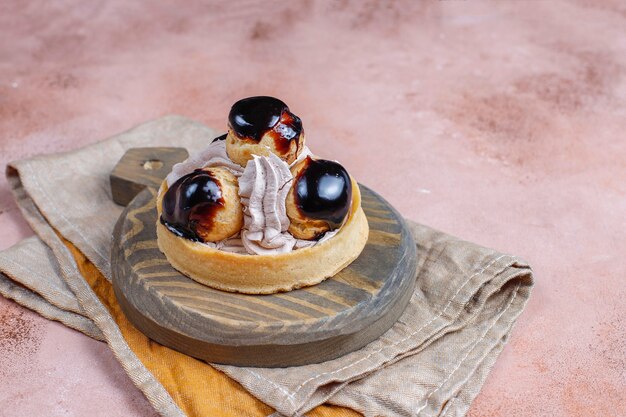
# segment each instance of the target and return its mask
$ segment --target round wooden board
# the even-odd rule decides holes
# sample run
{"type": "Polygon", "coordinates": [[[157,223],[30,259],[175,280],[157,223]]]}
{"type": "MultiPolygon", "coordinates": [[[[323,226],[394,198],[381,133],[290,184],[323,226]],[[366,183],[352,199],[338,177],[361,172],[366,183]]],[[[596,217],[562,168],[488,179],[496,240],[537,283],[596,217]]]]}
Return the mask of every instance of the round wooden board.
{"type": "Polygon", "coordinates": [[[155,223],[157,219],[154,188],[147,188],[136,196],[123,212],[115,228],[112,251],[113,285],[119,303],[129,320],[148,337],[168,347],[210,362],[244,366],[281,367],[316,363],[333,359],[360,348],[377,338],[392,326],[404,310],[414,290],[416,269],[416,246],[403,219],[381,196],[361,185],[362,205],[369,222],[370,231],[367,243],[362,253],[353,263],[333,277],[317,285],[288,292],[269,295],[249,295],[223,292],[199,284],[172,268],[157,247],[155,223]]]}

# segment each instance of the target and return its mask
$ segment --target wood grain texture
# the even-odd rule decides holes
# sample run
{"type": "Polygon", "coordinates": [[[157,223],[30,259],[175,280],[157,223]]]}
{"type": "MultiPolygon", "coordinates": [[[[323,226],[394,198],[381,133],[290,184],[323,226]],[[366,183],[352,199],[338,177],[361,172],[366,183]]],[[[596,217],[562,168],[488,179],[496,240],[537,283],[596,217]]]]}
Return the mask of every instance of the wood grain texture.
{"type": "Polygon", "coordinates": [[[362,205],[371,227],[368,241],[361,255],[345,269],[318,285],[288,292],[269,295],[247,295],[223,292],[199,284],[173,269],[158,248],[155,229],[156,213],[154,188],[146,188],[129,204],[116,225],[112,252],[113,282],[118,301],[130,321],[153,340],[195,357],[212,362],[249,366],[280,367],[322,362],[355,350],[374,340],[391,327],[404,310],[414,290],[416,265],[416,247],[404,220],[381,196],[361,185],[363,197],[362,205]]]}
{"type": "Polygon", "coordinates": [[[110,175],[110,181],[113,201],[118,204],[126,206],[137,194],[147,187],[151,187],[158,188],[163,180],[172,169],[174,164],[187,158],[188,154],[187,150],[183,148],[167,147],[149,147],[147,148],[132,148],[127,151],[117,164],[110,175]]]}
{"type": "Polygon", "coordinates": [[[173,269],[158,248],[155,225],[157,217],[155,204],[156,190],[173,165],[187,157],[187,151],[181,148],[135,148],[127,151],[110,175],[113,198],[119,204],[130,203],[120,217],[115,229],[111,256],[114,289],[120,306],[134,325],[155,341],[195,357],[212,362],[250,366],[280,367],[314,363],[332,359],[355,350],[374,340],[392,326],[405,309],[414,290],[416,265],[416,247],[402,217],[378,194],[361,185],[362,205],[370,226],[368,241],[361,255],[345,269],[318,285],[288,292],[269,295],[249,295],[224,292],[201,285],[173,269]]]}

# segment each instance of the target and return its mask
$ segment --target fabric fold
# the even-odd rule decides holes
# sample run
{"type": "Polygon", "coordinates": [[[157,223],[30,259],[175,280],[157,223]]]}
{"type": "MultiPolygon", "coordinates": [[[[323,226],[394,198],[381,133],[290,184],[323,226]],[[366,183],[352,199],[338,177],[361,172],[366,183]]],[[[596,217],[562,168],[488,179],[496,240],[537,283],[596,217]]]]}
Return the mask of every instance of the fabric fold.
{"type": "Polygon", "coordinates": [[[13,162],[6,173],[21,212],[38,235],[0,253],[0,293],[48,318],[59,321],[96,339],[106,341],[130,377],[163,416],[214,415],[221,402],[225,403],[224,415],[237,415],[233,410],[244,406],[248,416],[272,415],[272,409],[286,416],[307,415],[330,415],[347,415],[355,410],[367,416],[439,415],[460,416],[466,413],[507,340],[515,321],[523,310],[533,285],[532,273],[527,264],[517,258],[461,240],[424,226],[408,222],[418,247],[419,258],[416,288],[408,307],[397,323],[381,337],[358,351],[326,363],[281,369],[246,368],[206,364],[151,342],[126,322],[111,292],[109,259],[111,231],[122,209],[111,201],[107,175],[129,147],[158,146],[182,146],[193,152],[203,148],[216,135],[214,130],[179,116],[167,116],[77,151],[13,162]],[[210,405],[206,398],[219,389],[221,394],[210,405]],[[196,394],[210,383],[214,390],[196,394]]]}

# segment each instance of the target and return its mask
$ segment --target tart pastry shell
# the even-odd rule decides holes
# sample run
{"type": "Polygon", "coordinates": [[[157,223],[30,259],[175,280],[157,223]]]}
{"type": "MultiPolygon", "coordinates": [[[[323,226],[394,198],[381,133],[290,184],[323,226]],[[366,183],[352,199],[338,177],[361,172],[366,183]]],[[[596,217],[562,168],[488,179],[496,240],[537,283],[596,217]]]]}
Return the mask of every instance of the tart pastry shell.
{"type": "Polygon", "coordinates": [[[361,207],[361,198],[358,184],[352,178],[352,200],[350,212],[344,224],[334,236],[328,240],[311,247],[294,250],[288,253],[265,255],[238,254],[219,250],[174,234],[160,222],[162,197],[168,186],[164,182],[157,197],[158,217],[156,223],[158,246],[171,265],[181,273],[204,285],[225,291],[252,294],[268,294],[288,291],[317,284],[334,275],[347,266],[358,257],[367,242],[369,231],[367,219],[361,207]]]}

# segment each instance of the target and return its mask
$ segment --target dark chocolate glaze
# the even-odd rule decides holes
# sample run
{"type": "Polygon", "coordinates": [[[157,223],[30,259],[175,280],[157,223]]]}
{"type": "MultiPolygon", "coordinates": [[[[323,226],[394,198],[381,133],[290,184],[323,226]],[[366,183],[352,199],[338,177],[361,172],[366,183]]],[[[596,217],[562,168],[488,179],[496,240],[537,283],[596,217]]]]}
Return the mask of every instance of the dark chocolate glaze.
{"type": "Polygon", "coordinates": [[[260,141],[267,132],[271,132],[277,150],[283,154],[287,153],[290,149],[293,140],[296,144],[296,151],[300,149],[300,140],[303,129],[301,119],[290,111],[286,104],[277,98],[266,96],[257,96],[243,99],[238,101],[233,105],[229,114],[229,126],[239,138],[260,141]]]}
{"type": "Polygon", "coordinates": [[[211,143],[218,141],[222,141],[226,139],[227,135],[228,134],[224,134],[222,135],[217,137],[212,140],[211,143]]]}
{"type": "Polygon", "coordinates": [[[307,157],[302,168],[297,174],[294,185],[294,197],[296,206],[303,215],[309,218],[328,222],[331,229],[335,229],[341,226],[350,209],[352,193],[352,184],[348,172],[338,162],[307,157]]]}
{"type": "Polygon", "coordinates": [[[217,210],[225,205],[220,182],[208,172],[198,169],[193,172],[182,177],[169,188],[162,199],[162,212],[160,220],[171,231],[178,235],[194,241],[204,241],[198,233],[201,229],[210,230],[217,210]]]}

